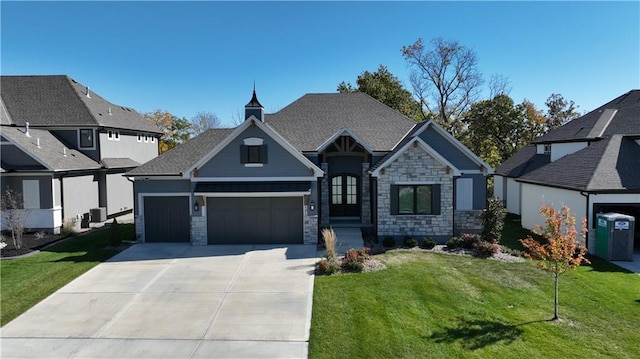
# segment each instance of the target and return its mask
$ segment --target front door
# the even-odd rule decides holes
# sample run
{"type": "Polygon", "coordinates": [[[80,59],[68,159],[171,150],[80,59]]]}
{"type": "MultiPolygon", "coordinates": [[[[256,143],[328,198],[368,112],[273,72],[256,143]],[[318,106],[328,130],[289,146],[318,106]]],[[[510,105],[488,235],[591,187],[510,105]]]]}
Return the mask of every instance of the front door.
{"type": "Polygon", "coordinates": [[[341,174],[330,177],[330,217],[360,217],[359,190],[359,179],[356,175],[341,174]]]}

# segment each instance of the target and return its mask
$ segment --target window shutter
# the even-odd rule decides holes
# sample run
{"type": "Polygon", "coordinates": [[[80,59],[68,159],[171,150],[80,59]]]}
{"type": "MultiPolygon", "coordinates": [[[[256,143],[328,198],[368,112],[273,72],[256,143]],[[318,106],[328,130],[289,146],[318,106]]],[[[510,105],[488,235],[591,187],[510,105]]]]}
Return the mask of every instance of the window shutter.
{"type": "Polygon", "coordinates": [[[391,185],[390,188],[390,210],[392,215],[397,215],[399,212],[399,190],[398,185],[391,185]]]}
{"type": "Polygon", "coordinates": [[[440,215],[441,213],[441,185],[439,184],[435,184],[433,185],[432,186],[432,206],[433,214],[436,215],[440,215]]]}
{"type": "Polygon", "coordinates": [[[268,153],[267,146],[268,145],[264,144],[260,147],[260,155],[261,163],[265,164],[268,163],[268,153]]]}
{"type": "Polygon", "coordinates": [[[241,145],[240,148],[240,159],[242,164],[247,163],[248,159],[248,146],[244,145],[241,145]]]}

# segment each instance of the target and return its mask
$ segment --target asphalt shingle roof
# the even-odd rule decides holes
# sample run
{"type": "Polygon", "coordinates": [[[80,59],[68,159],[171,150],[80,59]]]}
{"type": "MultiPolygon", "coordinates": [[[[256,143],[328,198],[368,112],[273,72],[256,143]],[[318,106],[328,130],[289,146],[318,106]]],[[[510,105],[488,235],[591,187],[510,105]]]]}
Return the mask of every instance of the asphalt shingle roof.
{"type": "MultiPolygon", "coordinates": [[[[24,126],[25,122],[29,122],[32,127],[73,126],[105,127],[155,133],[161,133],[158,129],[143,118],[139,113],[132,109],[110,103],[89,89],[89,97],[87,97],[87,88],[83,85],[65,75],[56,75],[52,76],[0,76],[0,83],[2,100],[13,124],[24,126]]],[[[6,124],[3,118],[1,124],[6,124]]]]}
{"type": "MultiPolygon", "coordinates": [[[[80,170],[87,169],[97,169],[102,166],[77,150],[68,148],[48,131],[31,128],[29,131],[30,137],[26,136],[24,128],[2,126],[0,129],[0,134],[32,157],[38,160],[54,171],[80,170]],[[41,147],[38,147],[38,140],[41,147]]],[[[2,167],[6,170],[12,170],[29,169],[23,168],[18,164],[6,164],[3,159],[2,167]]]]}
{"type": "Polygon", "coordinates": [[[375,151],[390,151],[416,123],[412,120],[364,93],[331,93],[329,94],[307,94],[274,114],[265,115],[265,122],[272,127],[296,148],[300,151],[315,151],[328,139],[342,129],[347,128],[375,151]]]}
{"type": "Polygon", "coordinates": [[[519,177],[527,173],[537,169],[549,163],[550,161],[550,155],[546,154],[536,154],[536,145],[527,145],[512,156],[496,168],[494,172],[496,174],[511,177],[519,177]]]}
{"type": "Polygon", "coordinates": [[[108,169],[121,168],[131,168],[136,167],[141,164],[136,161],[129,158],[102,158],[101,162],[104,167],[108,169]]]}
{"type": "Polygon", "coordinates": [[[136,168],[127,174],[133,176],[154,175],[177,175],[185,171],[193,165],[210,151],[234,130],[230,128],[222,129],[211,129],[189,140],[136,168]]]}

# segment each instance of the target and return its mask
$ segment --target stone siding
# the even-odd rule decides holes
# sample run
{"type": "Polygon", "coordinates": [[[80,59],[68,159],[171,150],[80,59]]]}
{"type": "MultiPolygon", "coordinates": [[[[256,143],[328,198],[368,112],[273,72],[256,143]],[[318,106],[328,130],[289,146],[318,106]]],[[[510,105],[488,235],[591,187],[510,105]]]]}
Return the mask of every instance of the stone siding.
{"type": "Polygon", "coordinates": [[[423,237],[432,237],[436,239],[442,239],[453,236],[453,177],[446,167],[433,158],[420,147],[410,147],[399,158],[385,168],[378,178],[378,194],[377,211],[378,237],[392,236],[399,237],[407,235],[413,236],[419,239],[423,237]],[[441,215],[390,215],[391,202],[390,193],[391,185],[398,183],[428,183],[441,184],[441,215]]]}
{"type": "Polygon", "coordinates": [[[459,211],[455,211],[455,235],[458,236],[463,233],[480,233],[483,228],[482,217],[483,210],[461,210],[459,211]]]}
{"type": "Polygon", "coordinates": [[[207,218],[204,216],[197,215],[191,217],[191,227],[190,232],[192,245],[207,245],[208,243],[207,222],[207,218]]]}
{"type": "Polygon", "coordinates": [[[136,214],[135,217],[134,222],[136,239],[138,243],[144,243],[144,236],[143,238],[144,227],[143,216],[136,214]]]}
{"type": "Polygon", "coordinates": [[[303,243],[306,244],[317,244],[318,238],[318,215],[308,215],[308,208],[305,204],[303,211],[303,230],[304,234],[303,243]]]}

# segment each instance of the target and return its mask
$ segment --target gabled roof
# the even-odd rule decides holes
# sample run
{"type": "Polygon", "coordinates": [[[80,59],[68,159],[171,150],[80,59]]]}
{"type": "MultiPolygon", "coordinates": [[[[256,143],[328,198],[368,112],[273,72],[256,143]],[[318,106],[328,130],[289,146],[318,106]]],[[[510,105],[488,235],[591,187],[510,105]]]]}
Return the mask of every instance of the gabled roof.
{"type": "Polygon", "coordinates": [[[228,136],[235,129],[227,128],[210,129],[151,160],[127,173],[127,175],[134,176],[151,176],[174,175],[180,175],[184,173],[210,151],[214,147],[228,136]]]}
{"type": "Polygon", "coordinates": [[[129,158],[102,158],[101,163],[104,167],[108,169],[125,168],[132,168],[136,167],[141,164],[136,161],[129,158]]]}
{"type": "Polygon", "coordinates": [[[629,135],[640,135],[640,90],[632,90],[588,113],[578,118],[573,120],[558,128],[550,131],[548,133],[537,138],[533,143],[541,143],[564,142],[592,140],[608,135],[620,134],[629,135]]]}
{"type": "Polygon", "coordinates": [[[329,94],[309,94],[305,95],[279,111],[265,116],[265,122],[272,127],[297,149],[302,152],[315,152],[323,143],[337,132],[345,128],[368,144],[372,150],[386,152],[391,151],[394,147],[414,125],[414,121],[363,93],[331,93],[329,94]]]}
{"type": "Polygon", "coordinates": [[[450,168],[453,172],[453,176],[460,176],[462,172],[451,163],[426,143],[419,137],[415,136],[408,140],[403,145],[387,155],[372,169],[371,174],[374,177],[378,177],[382,169],[383,169],[392,163],[406,151],[413,146],[417,146],[421,148],[433,158],[444,166],[450,168]]]}
{"type": "MultiPolygon", "coordinates": [[[[161,133],[158,129],[147,121],[137,112],[133,109],[111,103],[76,81],[65,75],[56,75],[52,76],[1,76],[0,81],[2,101],[10,118],[11,123],[22,127],[27,121],[33,127],[76,127],[80,126],[93,127],[103,127],[141,131],[152,133],[161,133]]],[[[3,118],[1,124],[6,124],[3,118]]]]}
{"type": "Polygon", "coordinates": [[[543,185],[583,191],[613,191],[640,190],[640,146],[633,139],[620,135],[613,135],[604,139],[592,142],[588,147],[549,163],[520,177],[518,181],[543,185]]]}
{"type": "MultiPolygon", "coordinates": [[[[29,131],[30,137],[26,136],[24,128],[2,126],[0,130],[0,134],[19,149],[31,157],[49,171],[65,171],[74,170],[97,169],[101,168],[100,164],[78,151],[68,148],[48,131],[31,128],[29,131]]],[[[6,158],[3,155],[2,167],[6,170],[32,170],[29,168],[25,168],[17,164],[11,164],[5,163],[6,158]]]]}
{"type": "Polygon", "coordinates": [[[510,177],[518,177],[537,169],[549,163],[550,161],[550,154],[536,154],[536,145],[527,145],[505,161],[495,169],[495,174],[510,177]]]}

